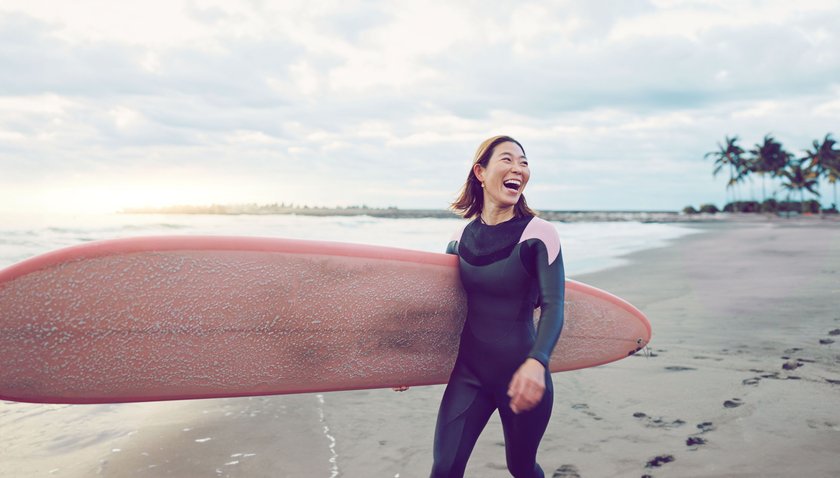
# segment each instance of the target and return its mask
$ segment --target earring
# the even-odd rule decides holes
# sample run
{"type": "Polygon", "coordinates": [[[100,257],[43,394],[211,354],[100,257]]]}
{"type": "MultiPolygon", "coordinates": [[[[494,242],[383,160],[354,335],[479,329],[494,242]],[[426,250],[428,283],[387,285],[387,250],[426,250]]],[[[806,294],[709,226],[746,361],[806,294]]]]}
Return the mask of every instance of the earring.
{"type": "Polygon", "coordinates": [[[481,186],[482,189],[486,187],[485,186],[483,182],[482,181],[481,186]]]}

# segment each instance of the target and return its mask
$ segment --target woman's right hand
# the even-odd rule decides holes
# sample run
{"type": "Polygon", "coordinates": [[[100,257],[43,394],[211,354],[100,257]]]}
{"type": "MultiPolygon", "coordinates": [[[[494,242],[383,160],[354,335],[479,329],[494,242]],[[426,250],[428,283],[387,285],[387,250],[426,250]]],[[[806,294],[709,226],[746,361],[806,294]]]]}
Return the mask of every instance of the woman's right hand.
{"type": "Polygon", "coordinates": [[[397,392],[402,392],[406,391],[411,387],[407,386],[403,385],[404,386],[392,387],[393,392],[394,391],[397,392]]]}

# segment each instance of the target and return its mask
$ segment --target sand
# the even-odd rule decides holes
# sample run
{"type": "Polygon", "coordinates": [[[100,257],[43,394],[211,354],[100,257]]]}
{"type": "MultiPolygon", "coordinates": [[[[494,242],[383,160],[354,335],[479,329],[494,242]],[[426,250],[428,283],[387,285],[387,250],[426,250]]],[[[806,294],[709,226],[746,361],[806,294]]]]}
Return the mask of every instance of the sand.
{"type": "MultiPolygon", "coordinates": [[[[655,329],[649,356],[634,357],[601,367],[554,375],[555,393],[553,417],[540,448],[539,461],[549,477],[611,477],[840,476],[840,287],[840,224],[813,218],[766,221],[729,221],[693,225],[699,232],[665,247],[631,254],[624,266],[574,278],[620,295],[647,313],[655,329]]],[[[38,476],[321,477],[423,477],[429,473],[434,422],[443,387],[415,387],[404,393],[378,390],[303,395],[116,405],[64,406],[0,403],[0,477],[38,476]]],[[[476,446],[466,476],[507,477],[500,421],[495,414],[476,446]]]]}

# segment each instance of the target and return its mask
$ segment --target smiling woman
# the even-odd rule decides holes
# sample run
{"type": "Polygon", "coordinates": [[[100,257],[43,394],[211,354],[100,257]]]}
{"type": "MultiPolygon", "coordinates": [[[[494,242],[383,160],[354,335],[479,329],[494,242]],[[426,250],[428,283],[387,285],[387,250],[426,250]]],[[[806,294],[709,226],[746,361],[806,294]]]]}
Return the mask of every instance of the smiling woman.
{"type": "Polygon", "coordinates": [[[553,399],[553,387],[548,369],[550,356],[564,325],[565,274],[558,233],[554,226],[536,216],[526,203],[523,192],[530,178],[528,161],[521,143],[508,136],[497,136],[485,140],[477,150],[472,167],[459,197],[451,206],[466,218],[476,218],[453,236],[446,253],[458,255],[460,277],[468,299],[467,317],[461,335],[458,356],[442,399],[435,430],[433,477],[462,477],[474,445],[492,413],[498,409],[504,431],[507,465],[511,474],[518,478],[544,477],[544,473],[536,461],[536,453],[551,414],[553,399]],[[533,316],[535,307],[540,307],[539,327],[535,330],[533,316]]]}

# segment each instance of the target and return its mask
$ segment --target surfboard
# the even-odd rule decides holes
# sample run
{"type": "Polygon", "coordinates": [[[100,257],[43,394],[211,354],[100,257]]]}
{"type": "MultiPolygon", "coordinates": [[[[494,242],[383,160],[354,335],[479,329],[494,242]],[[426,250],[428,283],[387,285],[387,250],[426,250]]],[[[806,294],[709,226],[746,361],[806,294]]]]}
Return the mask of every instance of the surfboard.
{"type": "MultiPolygon", "coordinates": [[[[170,236],[117,239],[86,243],[37,256],[0,271],[0,399],[42,403],[108,403],[284,394],[446,383],[454,362],[466,310],[466,299],[458,278],[457,258],[452,255],[365,245],[255,237],[170,236]]],[[[650,323],[638,309],[610,293],[567,279],[564,329],[550,361],[552,373],[601,365],[632,355],[646,345],[651,335],[650,323]]]]}

